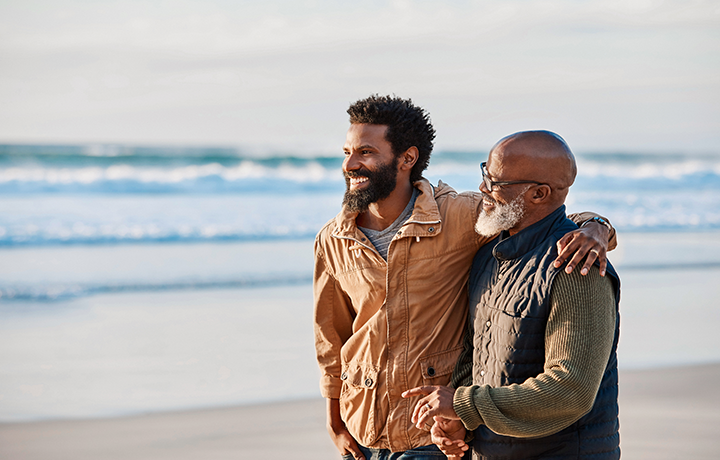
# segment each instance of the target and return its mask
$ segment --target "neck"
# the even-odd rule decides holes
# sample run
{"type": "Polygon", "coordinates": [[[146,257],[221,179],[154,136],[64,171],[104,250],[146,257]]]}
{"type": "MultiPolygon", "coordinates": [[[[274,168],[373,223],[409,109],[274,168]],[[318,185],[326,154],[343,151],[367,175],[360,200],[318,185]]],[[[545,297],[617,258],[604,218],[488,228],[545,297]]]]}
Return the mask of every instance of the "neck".
{"type": "Polygon", "coordinates": [[[554,212],[556,210],[563,204],[562,204],[539,208],[532,210],[526,207],[525,215],[516,226],[508,230],[510,236],[514,235],[526,228],[538,222],[554,212]]]}
{"type": "Polygon", "coordinates": [[[367,210],[359,214],[356,219],[356,224],[362,227],[378,231],[388,228],[401,214],[411,199],[413,191],[413,185],[408,181],[401,182],[399,180],[396,188],[388,197],[375,203],[371,203],[367,210]]]}

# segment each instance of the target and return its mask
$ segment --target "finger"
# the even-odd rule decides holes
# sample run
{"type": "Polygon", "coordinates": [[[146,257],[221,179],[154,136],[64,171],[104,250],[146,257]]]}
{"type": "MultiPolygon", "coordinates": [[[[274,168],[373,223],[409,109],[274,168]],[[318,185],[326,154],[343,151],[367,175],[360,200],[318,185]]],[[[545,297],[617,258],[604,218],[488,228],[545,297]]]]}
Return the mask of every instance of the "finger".
{"type": "Polygon", "coordinates": [[[597,258],[599,253],[599,250],[595,248],[591,248],[588,253],[582,268],[581,269],[581,275],[585,276],[588,274],[590,269],[597,258]]]}
{"type": "Polygon", "coordinates": [[[555,259],[554,264],[555,268],[559,268],[566,259],[569,253],[564,252],[566,248],[574,238],[573,234],[570,233],[563,236],[556,244],[557,245],[558,257],[555,259]]]}
{"type": "Polygon", "coordinates": [[[363,454],[358,447],[356,443],[353,443],[353,445],[348,446],[347,450],[349,451],[348,453],[352,454],[353,458],[357,460],[364,460],[364,456],[363,454]]]}
{"type": "Polygon", "coordinates": [[[439,423],[434,423],[430,431],[432,442],[438,444],[445,441],[443,440],[449,440],[447,433],[441,428],[439,423]]]}
{"type": "MultiPolygon", "coordinates": [[[[583,239],[580,236],[582,235],[577,235],[573,232],[565,236],[567,239],[561,250],[560,249],[558,254],[553,265],[558,268],[575,254],[581,248],[583,239]]],[[[574,263],[577,265],[577,262],[574,263]]]]}
{"type": "Polygon", "coordinates": [[[432,426],[432,423],[427,423],[428,422],[434,420],[431,418],[433,410],[431,409],[429,410],[422,410],[419,415],[418,418],[416,425],[418,429],[425,429],[426,423],[429,425],[432,426]]]}
{"type": "Polygon", "coordinates": [[[420,424],[420,417],[429,410],[429,401],[425,398],[423,398],[417,402],[414,409],[412,419],[414,423],[420,424]]]}
{"type": "Polygon", "coordinates": [[[466,451],[460,448],[459,448],[455,445],[448,446],[443,444],[444,445],[438,445],[438,447],[446,456],[457,455],[455,456],[460,456],[466,451]]]}
{"type": "Polygon", "coordinates": [[[412,423],[417,423],[418,418],[422,410],[422,409],[426,403],[424,399],[421,399],[415,404],[411,418],[412,423]]]}
{"type": "Polygon", "coordinates": [[[607,265],[607,251],[603,249],[598,257],[599,263],[599,268],[600,274],[601,276],[605,276],[607,265]]]}
{"type": "Polygon", "coordinates": [[[405,398],[422,395],[428,395],[434,391],[436,387],[434,386],[423,386],[417,387],[403,392],[401,396],[405,398]]]}
{"type": "MultiPolygon", "coordinates": [[[[431,438],[432,442],[437,445],[440,446],[448,446],[452,445],[453,441],[448,438],[443,436],[437,436],[433,434],[431,438]]],[[[432,434],[432,429],[431,432],[432,434]]]]}
{"type": "Polygon", "coordinates": [[[582,260],[588,252],[588,248],[580,247],[574,252],[572,257],[565,268],[565,273],[570,274],[573,270],[582,260]]]}
{"type": "Polygon", "coordinates": [[[463,453],[467,451],[467,445],[465,449],[460,448],[457,444],[454,444],[450,446],[445,446],[439,447],[442,452],[447,456],[453,455],[458,456],[458,457],[463,455],[463,453]]]}

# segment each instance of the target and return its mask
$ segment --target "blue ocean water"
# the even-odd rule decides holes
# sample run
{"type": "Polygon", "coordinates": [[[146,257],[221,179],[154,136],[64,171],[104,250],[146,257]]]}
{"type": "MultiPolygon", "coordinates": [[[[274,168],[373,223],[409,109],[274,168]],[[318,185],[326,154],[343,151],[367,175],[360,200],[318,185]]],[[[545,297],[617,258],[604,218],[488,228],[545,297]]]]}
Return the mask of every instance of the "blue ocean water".
{"type": "MultiPolygon", "coordinates": [[[[248,155],[231,148],[138,147],[111,145],[66,146],[0,145],[0,248],[91,247],[137,244],[173,244],[177,247],[196,243],[311,239],[326,221],[338,212],[345,185],[340,172],[342,156],[248,155]]],[[[627,232],[684,232],[720,230],[720,154],[578,153],[579,175],[567,201],[569,211],[592,210],[608,216],[619,231],[627,232]]],[[[137,289],[171,289],[196,286],[268,284],[279,277],[270,275],[264,278],[240,277],[179,281],[159,277],[157,282],[136,280],[127,285],[110,280],[71,284],[0,280],[0,299],[45,299],[96,292],[112,292],[137,289]]],[[[487,152],[438,152],[434,153],[426,177],[435,182],[442,180],[459,190],[476,190],[479,182],[479,162],[487,158],[487,152]]],[[[302,274],[287,279],[305,279],[310,275],[302,274]]]]}
{"type": "MultiPolygon", "coordinates": [[[[145,148],[118,146],[5,146],[0,146],[0,421],[111,416],[142,412],[218,406],[318,396],[312,332],[312,240],[318,229],[338,212],[345,186],[340,171],[342,156],[246,155],[233,149],[145,148]]],[[[620,354],[622,366],[641,367],[718,361],[717,271],[720,266],[720,155],[664,155],[621,153],[579,153],[579,176],[568,199],[569,211],[593,210],[609,217],[620,233],[620,247],[610,255],[623,277],[623,331],[620,354]],[[701,324],[676,321],[688,309],[704,319],[701,324]]],[[[433,183],[442,180],[459,190],[476,190],[480,177],[478,165],[488,152],[439,152],[435,153],[426,175],[433,183]]]]}

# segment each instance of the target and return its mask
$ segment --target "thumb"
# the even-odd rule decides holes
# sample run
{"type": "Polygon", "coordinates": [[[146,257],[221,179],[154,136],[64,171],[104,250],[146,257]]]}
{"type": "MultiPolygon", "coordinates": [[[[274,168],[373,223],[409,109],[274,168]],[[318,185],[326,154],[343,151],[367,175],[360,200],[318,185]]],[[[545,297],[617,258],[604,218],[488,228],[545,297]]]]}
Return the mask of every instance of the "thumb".
{"type": "Polygon", "coordinates": [[[348,449],[355,460],[364,460],[364,456],[363,454],[357,445],[358,444],[351,445],[348,449]]]}

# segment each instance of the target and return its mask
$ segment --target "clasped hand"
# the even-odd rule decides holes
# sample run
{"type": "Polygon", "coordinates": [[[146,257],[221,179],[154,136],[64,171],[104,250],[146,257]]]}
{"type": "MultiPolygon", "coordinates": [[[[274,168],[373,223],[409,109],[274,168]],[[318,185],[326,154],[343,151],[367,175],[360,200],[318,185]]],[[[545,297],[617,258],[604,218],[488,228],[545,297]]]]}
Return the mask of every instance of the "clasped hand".
{"type": "Polygon", "coordinates": [[[449,459],[461,458],[470,447],[464,442],[466,430],[453,408],[454,389],[446,386],[424,386],[414,388],[403,393],[402,397],[406,398],[421,396],[414,408],[411,420],[418,428],[427,430],[430,426],[431,439],[449,459]]]}

